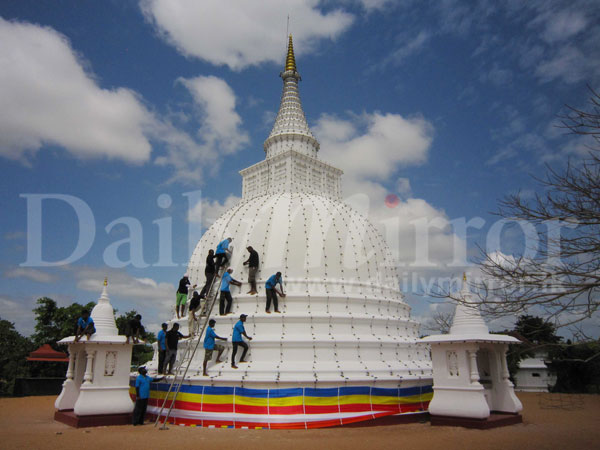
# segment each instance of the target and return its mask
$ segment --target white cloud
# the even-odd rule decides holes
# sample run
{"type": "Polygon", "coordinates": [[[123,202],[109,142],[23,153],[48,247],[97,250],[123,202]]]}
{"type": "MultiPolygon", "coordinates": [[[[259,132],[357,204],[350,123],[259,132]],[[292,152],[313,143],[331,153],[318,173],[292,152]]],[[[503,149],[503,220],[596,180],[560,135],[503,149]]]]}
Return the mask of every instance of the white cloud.
{"type": "Polygon", "coordinates": [[[433,138],[433,126],[422,117],[404,118],[397,114],[383,114],[376,112],[372,114],[365,113],[344,119],[329,115],[322,115],[314,128],[315,133],[320,141],[322,158],[343,169],[346,175],[344,179],[365,180],[369,179],[382,180],[386,179],[400,166],[421,164],[426,161],[429,148],[433,138]]]}
{"type": "Polygon", "coordinates": [[[570,46],[564,46],[557,51],[553,56],[540,62],[537,67],[535,73],[542,81],[550,81],[557,78],[560,78],[567,83],[575,83],[585,79],[589,72],[589,68],[590,62],[589,55],[585,55],[577,48],[570,46]]]}
{"type": "MultiPolygon", "coordinates": [[[[388,58],[384,61],[384,65],[388,63],[392,63],[397,65],[401,63],[410,56],[422,50],[431,37],[431,33],[422,29],[414,38],[409,40],[401,46],[393,51],[388,58]]],[[[406,39],[402,39],[403,43],[406,39]]]]}
{"type": "Polygon", "coordinates": [[[239,149],[249,141],[247,133],[239,128],[243,121],[235,110],[236,102],[236,97],[233,91],[225,81],[214,76],[200,76],[190,79],[179,78],[178,82],[182,83],[190,92],[200,109],[200,113],[203,118],[198,134],[208,145],[222,149],[226,153],[230,153],[239,149]]]}
{"type": "Polygon", "coordinates": [[[16,330],[24,336],[30,336],[34,331],[35,319],[32,310],[35,306],[35,300],[33,296],[25,298],[16,298],[5,295],[0,295],[0,319],[9,321],[14,323],[16,330]]]}
{"type": "MultiPolygon", "coordinates": [[[[433,138],[433,126],[422,117],[406,119],[397,114],[365,113],[344,119],[328,115],[321,116],[314,130],[321,144],[322,159],[344,170],[343,184],[346,201],[373,222],[385,237],[392,252],[401,265],[412,264],[419,255],[417,247],[424,245],[417,235],[428,228],[428,250],[423,250],[432,264],[441,264],[452,261],[454,239],[449,220],[445,213],[435,208],[424,200],[415,198],[398,199],[395,203],[386,203],[385,198],[390,193],[383,183],[391,181],[399,167],[424,164],[433,138]]],[[[408,197],[410,193],[410,181],[405,178],[398,178],[395,187],[399,194],[408,197]]]]}
{"type": "Polygon", "coordinates": [[[587,25],[587,21],[581,11],[574,11],[564,10],[557,13],[551,13],[544,16],[544,30],[542,34],[542,38],[549,43],[565,40],[575,35],[584,30],[587,25]]]}
{"type": "Polygon", "coordinates": [[[523,4],[523,15],[532,15],[528,28],[533,32],[520,48],[521,62],[524,66],[532,70],[534,75],[542,82],[557,80],[570,84],[585,80],[592,81],[600,75],[600,53],[597,44],[600,38],[600,30],[588,23],[588,18],[598,14],[598,2],[586,0],[574,0],[567,5],[563,2],[550,2],[545,0],[523,4]]]}
{"type": "Polygon", "coordinates": [[[128,89],[102,89],[93,75],[85,70],[86,65],[71,47],[66,37],[51,29],[30,24],[4,21],[0,17],[0,100],[4,113],[0,115],[0,155],[27,163],[27,157],[47,145],[61,146],[77,158],[99,157],[118,158],[133,163],[141,163],[151,160],[151,141],[164,144],[164,150],[153,159],[156,164],[172,166],[175,172],[172,179],[180,181],[201,180],[207,167],[217,171],[222,155],[236,151],[248,142],[248,135],[241,127],[241,117],[235,112],[236,97],[230,87],[221,79],[215,77],[179,78],[179,82],[189,90],[198,110],[199,136],[197,140],[170,122],[171,117],[181,121],[182,113],[175,112],[163,118],[149,111],[138,94],[128,89]]]}
{"type": "Polygon", "coordinates": [[[326,38],[333,39],[349,27],[353,20],[351,15],[339,9],[333,9],[324,14],[319,8],[319,0],[262,0],[258,2],[251,2],[244,0],[233,0],[225,2],[218,0],[140,0],[140,6],[145,16],[159,31],[162,37],[186,56],[197,57],[216,65],[227,65],[234,70],[239,70],[247,66],[268,62],[283,63],[282,54],[285,50],[284,32],[288,15],[292,18],[291,26],[298,53],[311,52],[318,40],[326,38]]]}
{"type": "Polygon", "coordinates": [[[481,74],[480,79],[483,82],[490,82],[497,86],[503,86],[509,84],[512,80],[513,75],[511,71],[507,69],[500,68],[498,64],[495,62],[490,70],[481,74]]]}
{"type": "Polygon", "coordinates": [[[397,0],[359,0],[359,2],[367,11],[378,10],[382,10],[390,6],[390,4],[396,1],[397,0]]]}
{"type": "Polygon", "coordinates": [[[180,78],[176,81],[188,90],[193,99],[196,113],[196,118],[200,124],[198,131],[198,142],[169,123],[163,123],[156,127],[154,131],[155,136],[166,143],[166,153],[156,158],[155,163],[159,165],[169,165],[175,167],[175,173],[171,181],[197,182],[204,171],[211,171],[212,176],[219,167],[223,156],[238,151],[250,141],[247,132],[241,128],[242,120],[235,108],[237,100],[235,94],[229,85],[222,79],[212,76],[199,76],[191,79],[180,78]]]}
{"type": "Polygon", "coordinates": [[[136,163],[148,161],[151,150],[150,144],[143,131],[152,122],[152,118],[134,91],[122,88],[109,90],[100,88],[93,76],[84,70],[84,64],[76,54],[65,37],[52,29],[24,23],[6,21],[0,18],[0,100],[3,112],[0,116],[0,154],[11,159],[26,160],[26,154],[33,154],[46,144],[61,146],[77,157],[100,157],[117,158],[136,163]]]}
{"type": "Polygon", "coordinates": [[[28,268],[16,268],[4,272],[4,278],[25,278],[36,282],[45,283],[49,283],[56,280],[55,276],[47,272],[38,269],[28,268]]]}
{"type": "Polygon", "coordinates": [[[234,195],[229,195],[223,203],[216,200],[203,199],[191,208],[188,215],[188,221],[195,223],[200,223],[203,228],[208,228],[225,212],[237,204],[242,199],[234,195]]]}

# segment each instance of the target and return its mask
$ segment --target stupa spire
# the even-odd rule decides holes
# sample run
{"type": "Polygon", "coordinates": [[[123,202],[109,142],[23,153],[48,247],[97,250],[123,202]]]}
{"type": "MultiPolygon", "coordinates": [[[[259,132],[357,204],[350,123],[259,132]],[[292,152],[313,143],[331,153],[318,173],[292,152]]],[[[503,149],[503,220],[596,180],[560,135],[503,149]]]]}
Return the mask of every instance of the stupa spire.
{"type": "Polygon", "coordinates": [[[286,60],[285,67],[285,71],[296,71],[296,64],[293,47],[293,43],[292,34],[289,34],[289,38],[287,55],[286,60]]]}
{"type": "Polygon", "coordinates": [[[489,334],[489,330],[482,317],[478,307],[472,300],[472,294],[468,285],[466,272],[464,272],[461,290],[459,295],[462,300],[457,303],[454,315],[452,326],[450,330],[450,334],[467,335],[476,335],[480,336],[489,334]]]}
{"type": "Polygon", "coordinates": [[[280,75],[284,83],[279,110],[272,130],[264,145],[267,158],[280,154],[289,150],[294,150],[308,156],[316,157],[319,149],[319,144],[309,129],[302,106],[299,94],[298,83],[301,79],[297,69],[293,46],[292,34],[289,34],[288,48],[284,70],[280,75]]]}
{"type": "Polygon", "coordinates": [[[272,129],[264,144],[266,159],[239,172],[243,178],[243,199],[247,200],[259,195],[270,194],[278,192],[299,192],[316,194],[335,199],[341,199],[341,170],[318,159],[319,144],[308,126],[299,96],[298,83],[301,79],[297,69],[293,46],[292,34],[290,34],[284,68],[280,75],[283,81],[283,89],[279,109],[272,129]]]}

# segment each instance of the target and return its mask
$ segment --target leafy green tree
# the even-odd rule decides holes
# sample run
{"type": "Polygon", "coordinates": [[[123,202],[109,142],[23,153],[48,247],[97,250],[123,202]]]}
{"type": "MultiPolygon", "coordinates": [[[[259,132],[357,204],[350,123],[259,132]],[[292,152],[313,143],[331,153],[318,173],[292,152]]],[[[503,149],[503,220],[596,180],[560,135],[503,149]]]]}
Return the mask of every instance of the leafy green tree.
{"type": "Polygon", "coordinates": [[[29,375],[26,357],[29,353],[35,349],[34,344],[27,338],[22,336],[15,328],[13,323],[6,320],[0,320],[0,395],[8,395],[12,394],[15,378],[29,375]]]}
{"type": "Polygon", "coordinates": [[[37,306],[34,310],[36,323],[35,328],[35,332],[31,337],[35,345],[40,346],[47,343],[57,350],[63,351],[64,349],[60,349],[56,342],[68,336],[74,335],[76,330],[76,322],[84,310],[91,311],[95,305],[95,302],[90,302],[85,305],[74,303],[65,307],[58,307],[55,301],[47,297],[42,297],[37,300],[37,306]]]}
{"type": "MultiPolygon", "coordinates": [[[[147,362],[152,358],[154,352],[153,348],[147,345],[134,345],[132,356],[132,365],[137,366],[142,365],[147,362]]],[[[131,310],[117,317],[116,322],[119,334],[123,335],[126,334],[127,323],[139,313],[135,310],[131,310]]],[[[140,335],[143,340],[150,344],[156,341],[156,338],[154,334],[144,330],[140,335]]]]}
{"type": "Polygon", "coordinates": [[[524,315],[519,317],[515,325],[515,330],[528,340],[530,343],[538,345],[555,344],[560,342],[562,338],[556,335],[556,326],[540,317],[528,315],[524,315]]]}
{"type": "Polygon", "coordinates": [[[557,381],[553,389],[554,392],[589,393],[600,393],[600,341],[595,341],[573,344],[569,341],[552,357],[551,369],[555,371],[557,375],[557,381]]]}

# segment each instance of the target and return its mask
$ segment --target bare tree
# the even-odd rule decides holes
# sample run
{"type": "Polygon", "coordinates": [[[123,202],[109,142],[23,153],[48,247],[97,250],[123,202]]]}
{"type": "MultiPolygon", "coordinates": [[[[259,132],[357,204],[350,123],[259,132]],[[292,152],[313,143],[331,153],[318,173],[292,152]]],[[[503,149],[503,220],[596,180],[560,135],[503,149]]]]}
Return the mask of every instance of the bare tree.
{"type": "Polygon", "coordinates": [[[533,200],[528,201],[519,194],[510,195],[501,200],[498,215],[506,219],[524,221],[535,226],[537,234],[537,251],[534,256],[517,258],[484,251],[480,267],[483,277],[476,287],[480,294],[479,302],[484,312],[499,315],[526,313],[533,308],[539,315],[542,310],[548,320],[554,320],[558,326],[570,325],[592,316],[600,307],[600,95],[590,88],[592,96],[589,112],[570,107],[567,114],[561,117],[563,127],[574,134],[592,137],[588,155],[577,163],[569,163],[563,172],[547,167],[547,174],[542,178],[536,178],[545,193],[536,195],[533,200]]]}
{"type": "Polygon", "coordinates": [[[433,331],[437,331],[441,334],[448,334],[452,325],[453,316],[453,312],[445,312],[436,310],[432,318],[434,324],[436,324],[432,328],[433,331]]]}

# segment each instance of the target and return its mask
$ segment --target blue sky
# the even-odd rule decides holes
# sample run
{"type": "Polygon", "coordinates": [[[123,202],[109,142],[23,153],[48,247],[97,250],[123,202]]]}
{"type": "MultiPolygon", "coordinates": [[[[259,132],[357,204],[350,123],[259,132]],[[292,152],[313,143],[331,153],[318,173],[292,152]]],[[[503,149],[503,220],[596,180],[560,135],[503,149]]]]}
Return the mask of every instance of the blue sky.
{"type": "MultiPolygon", "coordinates": [[[[278,108],[287,29],[293,33],[302,100],[309,125],[321,143],[321,157],[344,169],[344,195],[365,211],[386,236],[399,261],[401,276],[459,276],[465,268],[449,264],[463,243],[470,257],[477,254],[476,244],[485,245],[499,197],[519,191],[531,197],[537,188],[531,176],[543,174],[546,163],[559,168],[585,154],[585,142],[555,127],[565,104],[584,108],[589,95],[586,85],[598,88],[600,77],[600,7],[596,1],[522,1],[264,0],[260,2],[203,0],[81,1],[42,2],[21,0],[0,3],[0,179],[2,220],[0,224],[0,318],[11,320],[26,335],[33,331],[32,307],[39,296],[53,297],[60,305],[97,300],[104,276],[108,275],[113,305],[122,312],[136,308],[152,330],[168,316],[178,279],[184,273],[190,250],[203,229],[241,195],[240,170],[264,158],[263,146],[278,108]],[[95,231],[87,252],[69,263],[43,268],[28,256],[28,210],[36,193],[74,196],[89,206],[95,231]],[[441,227],[429,229],[429,268],[415,264],[415,235],[422,223],[437,220],[441,227]],[[482,218],[482,229],[470,228],[465,240],[452,225],[459,218],[482,218]],[[166,228],[171,221],[172,235],[160,245],[158,220],[166,228]],[[391,209],[383,201],[388,194],[398,195],[399,204],[391,209]],[[135,233],[133,246],[119,244],[135,233]]],[[[73,207],[58,199],[42,201],[42,260],[53,263],[70,257],[81,234],[73,207]]],[[[407,292],[416,317],[425,319],[435,308],[425,299],[407,292]]],[[[522,238],[507,229],[500,251],[518,254],[522,238]]]]}

